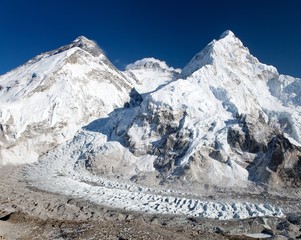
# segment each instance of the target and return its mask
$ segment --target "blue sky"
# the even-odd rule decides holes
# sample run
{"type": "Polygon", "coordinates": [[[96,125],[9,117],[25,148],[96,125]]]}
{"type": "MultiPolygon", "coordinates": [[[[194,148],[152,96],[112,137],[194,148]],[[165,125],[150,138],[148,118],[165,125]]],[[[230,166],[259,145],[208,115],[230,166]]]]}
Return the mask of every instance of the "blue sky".
{"type": "Polygon", "coordinates": [[[225,1],[193,0],[139,0],[26,0],[0,0],[0,75],[20,65],[36,55],[56,48],[72,41],[79,35],[83,35],[97,42],[114,64],[121,69],[127,64],[144,57],[154,57],[166,61],[169,65],[182,68],[194,55],[201,50],[212,40],[219,37],[224,30],[231,29],[261,62],[274,65],[280,73],[301,77],[301,0],[229,0],[225,1]]]}

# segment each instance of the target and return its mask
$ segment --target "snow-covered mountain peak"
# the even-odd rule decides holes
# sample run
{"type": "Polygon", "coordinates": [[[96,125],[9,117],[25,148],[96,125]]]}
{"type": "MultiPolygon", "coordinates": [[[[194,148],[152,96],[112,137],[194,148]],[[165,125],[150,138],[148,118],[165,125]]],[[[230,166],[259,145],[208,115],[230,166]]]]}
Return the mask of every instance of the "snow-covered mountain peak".
{"type": "Polygon", "coordinates": [[[235,37],[235,35],[231,30],[227,30],[225,31],[221,34],[220,39],[227,37],[235,37]]]}
{"type": "Polygon", "coordinates": [[[180,72],[180,69],[174,69],[173,67],[169,67],[166,63],[167,62],[163,61],[150,57],[151,58],[145,58],[138,60],[133,63],[126,66],[126,70],[131,70],[144,69],[148,69],[158,71],[173,71],[180,72]]]}
{"type": "Polygon", "coordinates": [[[86,51],[96,57],[97,57],[104,53],[102,51],[97,44],[97,43],[83,36],[79,36],[69,45],[71,48],[74,47],[78,47],[86,51]]]}
{"type": "Polygon", "coordinates": [[[83,36],[79,36],[69,44],[62,46],[54,50],[43,53],[36,56],[23,65],[18,68],[23,67],[28,68],[29,66],[34,64],[44,59],[60,54],[64,52],[70,52],[65,54],[66,56],[67,57],[73,54],[75,51],[80,49],[84,52],[88,53],[94,57],[99,58],[104,61],[108,61],[105,55],[101,49],[99,47],[96,42],[90,40],[83,36]]]}
{"type": "MultiPolygon", "coordinates": [[[[194,72],[206,65],[212,65],[216,62],[224,62],[226,63],[228,59],[232,58],[232,61],[238,55],[243,55],[250,54],[248,49],[244,47],[241,41],[236,37],[232,31],[228,30],[221,34],[219,40],[214,40],[209,43],[204,49],[195,55],[192,59],[183,69],[181,75],[186,78],[186,77],[191,75],[194,72]]],[[[258,61],[255,57],[256,60],[258,61]]]]}
{"type": "Polygon", "coordinates": [[[114,67],[94,42],[83,37],[79,37],[71,43],[52,51],[41,54],[19,67],[0,77],[0,163],[11,163],[32,162],[37,160],[38,156],[73,136],[78,129],[92,120],[105,115],[129,101],[129,93],[133,87],[128,79],[114,67]]]}
{"type": "Polygon", "coordinates": [[[94,42],[91,40],[90,40],[84,36],[82,35],[80,36],[79,36],[72,42],[80,42],[84,44],[95,44],[95,42],[94,42]]]}
{"type": "Polygon", "coordinates": [[[250,54],[249,49],[243,45],[239,38],[237,38],[233,32],[229,30],[227,30],[220,36],[219,40],[214,40],[207,45],[203,50],[195,55],[192,59],[183,69],[180,75],[184,78],[186,78],[198,70],[207,65],[210,65],[223,69],[223,71],[234,72],[238,69],[244,72],[246,67],[251,75],[258,73],[258,70],[270,73],[268,78],[278,75],[276,68],[269,66],[260,63],[257,58],[250,54]]]}
{"type": "Polygon", "coordinates": [[[236,51],[238,50],[243,51],[249,54],[250,53],[248,49],[249,48],[244,47],[244,46],[241,40],[237,37],[235,35],[232,31],[228,30],[224,32],[223,32],[218,40],[213,41],[213,46],[214,52],[216,52],[220,51],[219,54],[223,51],[225,51],[229,53],[232,51],[236,51]],[[220,49],[221,46],[225,47],[222,49],[220,49]]]}
{"type": "MultiPolygon", "coordinates": [[[[133,154],[138,157],[148,154],[157,157],[153,165],[161,174],[162,178],[169,178],[180,175],[203,183],[209,180],[210,183],[218,184],[227,183],[244,185],[252,178],[259,178],[264,181],[269,181],[268,172],[265,177],[260,171],[266,171],[266,165],[259,171],[251,169],[257,162],[264,161],[274,161],[280,153],[276,152],[274,160],[271,158],[272,146],[276,140],[280,142],[285,140],[281,137],[277,140],[277,134],[281,131],[300,145],[301,134],[299,126],[298,117],[300,107],[298,81],[288,78],[280,79],[276,68],[260,63],[231,31],[226,31],[219,40],[215,40],[206,46],[204,50],[197,54],[183,70],[180,77],[156,89],[145,96],[137,115],[128,127],[125,139],[128,147],[133,154]],[[286,108],[283,104],[289,98],[291,102],[291,109],[286,108]],[[182,75],[186,79],[181,79],[182,75]],[[254,165],[250,164],[254,160],[254,165]]],[[[148,80],[143,80],[141,86],[146,88],[158,78],[154,75],[148,80]]],[[[287,158],[283,157],[281,161],[291,161],[287,158]]],[[[131,70],[140,79],[135,70],[131,70]]],[[[141,73],[146,74],[145,68],[141,73]]],[[[122,126],[126,125],[118,123],[122,126]]]]}
{"type": "Polygon", "coordinates": [[[126,66],[125,74],[128,78],[132,80],[133,84],[138,91],[138,92],[143,93],[149,92],[153,91],[166,84],[174,80],[178,77],[181,70],[179,69],[174,69],[173,67],[169,67],[166,62],[153,58],[144,58],[133,63],[126,66]]]}
{"type": "Polygon", "coordinates": [[[246,54],[250,54],[249,49],[243,45],[242,41],[237,37],[235,35],[232,31],[228,30],[224,32],[223,32],[218,40],[214,40],[212,43],[213,53],[215,53],[217,57],[218,56],[225,54],[229,55],[227,56],[232,58],[231,53],[239,51],[244,53],[246,54]]]}

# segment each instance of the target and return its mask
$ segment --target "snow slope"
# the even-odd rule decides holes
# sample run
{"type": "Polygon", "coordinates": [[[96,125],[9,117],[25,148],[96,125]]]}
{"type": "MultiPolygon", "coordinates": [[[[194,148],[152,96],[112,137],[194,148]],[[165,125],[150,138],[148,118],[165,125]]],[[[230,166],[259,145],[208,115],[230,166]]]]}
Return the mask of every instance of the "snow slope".
{"type": "Polygon", "coordinates": [[[22,66],[0,77],[0,163],[17,163],[34,162],[43,153],[72,137],[80,127],[94,119],[104,116],[115,108],[123,106],[129,99],[129,93],[132,87],[127,79],[113,66],[94,42],[80,36],[70,44],[53,51],[39,55],[22,66]]]}

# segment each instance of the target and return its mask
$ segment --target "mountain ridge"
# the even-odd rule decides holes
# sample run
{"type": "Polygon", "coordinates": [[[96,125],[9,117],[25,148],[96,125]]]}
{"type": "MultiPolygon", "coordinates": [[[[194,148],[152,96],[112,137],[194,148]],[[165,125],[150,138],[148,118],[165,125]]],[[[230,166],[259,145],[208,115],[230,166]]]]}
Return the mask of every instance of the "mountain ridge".
{"type": "MultiPolygon", "coordinates": [[[[164,181],[177,177],[190,179],[197,182],[208,181],[214,184],[225,182],[236,185],[238,181],[248,184],[250,179],[258,179],[256,167],[260,161],[268,165],[272,158],[271,141],[281,133],[288,142],[299,141],[301,128],[297,120],[300,105],[299,98],[292,98],[290,108],[284,104],[284,100],[297,94],[298,80],[279,74],[276,68],[260,63],[231,31],[225,31],[218,40],[213,40],[186,65],[181,72],[167,66],[165,62],[150,58],[139,60],[127,67],[126,71],[120,72],[112,65],[95,43],[81,36],[68,45],[45,54],[47,59],[72,50],[76,54],[78,48],[82,51],[74,63],[66,61],[67,71],[73,72],[77,79],[87,79],[82,86],[88,83],[91,76],[85,76],[91,72],[78,73],[78,69],[84,69],[82,63],[86,64],[89,69],[92,63],[81,59],[82,55],[89,58],[95,59],[96,75],[92,75],[101,82],[107,82],[106,88],[114,85],[115,93],[103,91],[105,97],[101,98],[102,104],[112,106],[103,110],[103,116],[109,115],[110,125],[105,129],[94,131],[107,135],[104,145],[110,147],[113,142],[122,144],[114,147],[132,154],[133,168],[139,161],[140,169],[151,169],[142,166],[144,157],[148,158],[147,165],[152,164],[159,177],[164,181]],[[122,100],[108,105],[109,95],[120,95],[122,100]],[[285,94],[281,88],[281,82],[286,82],[285,94]],[[99,65],[105,69],[103,73],[98,71],[99,65]],[[110,80],[115,76],[118,81],[110,80]],[[113,110],[121,106],[119,111],[113,110]]],[[[86,110],[91,106],[83,100],[81,107],[86,110]]],[[[295,151],[297,156],[299,150],[297,146],[291,150],[283,149],[283,151],[295,151]]],[[[267,177],[259,181],[270,181],[270,174],[262,174],[267,177]]],[[[101,168],[105,162],[96,162],[96,166],[101,168]]],[[[278,178],[277,168],[273,174],[273,179],[278,178]]],[[[94,110],[92,115],[97,116],[99,110],[94,110]]],[[[95,96],[94,107],[100,96],[95,96]]],[[[289,161],[286,156],[282,156],[282,161],[289,161]]],[[[90,123],[86,119],[81,125],[90,123]]],[[[289,182],[282,179],[284,185],[289,182]]],[[[112,158],[117,158],[112,151],[112,158]]],[[[98,155],[103,155],[101,150],[98,155]]]]}

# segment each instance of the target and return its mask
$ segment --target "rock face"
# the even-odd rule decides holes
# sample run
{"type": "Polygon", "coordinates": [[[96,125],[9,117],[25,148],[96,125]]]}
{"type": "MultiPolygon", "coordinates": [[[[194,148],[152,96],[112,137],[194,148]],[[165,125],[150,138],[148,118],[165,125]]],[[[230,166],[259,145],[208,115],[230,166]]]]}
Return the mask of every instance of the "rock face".
{"type": "Polygon", "coordinates": [[[114,67],[95,43],[83,37],[79,37],[70,44],[53,51],[39,55],[20,67],[0,77],[0,163],[23,163],[36,161],[40,155],[72,137],[80,127],[95,119],[102,117],[117,107],[122,107],[129,99],[129,93],[132,87],[126,77],[114,67]]]}
{"type": "Polygon", "coordinates": [[[259,182],[265,182],[274,187],[280,186],[293,187],[300,187],[301,181],[301,165],[300,156],[301,148],[292,144],[288,139],[281,134],[274,136],[268,144],[266,153],[264,152],[263,156],[257,158],[248,168],[251,173],[252,178],[251,180],[259,182]]]}

